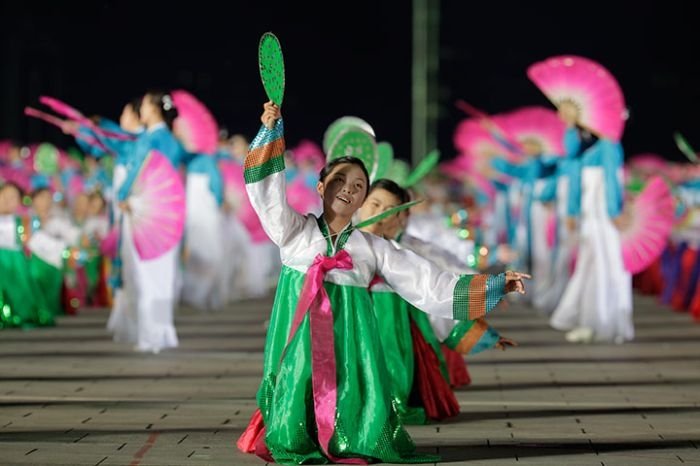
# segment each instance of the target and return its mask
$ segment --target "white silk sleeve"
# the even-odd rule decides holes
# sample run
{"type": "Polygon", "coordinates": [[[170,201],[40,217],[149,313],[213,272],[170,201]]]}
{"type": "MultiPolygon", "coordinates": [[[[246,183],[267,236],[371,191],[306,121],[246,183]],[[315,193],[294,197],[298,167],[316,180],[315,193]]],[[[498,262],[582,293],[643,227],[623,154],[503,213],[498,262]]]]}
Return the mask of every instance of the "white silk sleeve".
{"type": "Polygon", "coordinates": [[[403,298],[421,311],[439,317],[460,320],[473,320],[482,317],[496,306],[504,296],[505,282],[505,275],[462,275],[440,269],[436,264],[397,244],[372,235],[367,235],[375,254],[377,273],[403,298]]]}
{"type": "Polygon", "coordinates": [[[263,124],[251,145],[245,161],[245,169],[244,174],[247,193],[252,206],[259,218],[263,228],[269,237],[277,246],[282,247],[298,232],[303,228],[305,218],[290,206],[286,197],[286,187],[284,157],[285,146],[283,134],[283,122],[280,118],[272,129],[268,129],[263,124]]]}

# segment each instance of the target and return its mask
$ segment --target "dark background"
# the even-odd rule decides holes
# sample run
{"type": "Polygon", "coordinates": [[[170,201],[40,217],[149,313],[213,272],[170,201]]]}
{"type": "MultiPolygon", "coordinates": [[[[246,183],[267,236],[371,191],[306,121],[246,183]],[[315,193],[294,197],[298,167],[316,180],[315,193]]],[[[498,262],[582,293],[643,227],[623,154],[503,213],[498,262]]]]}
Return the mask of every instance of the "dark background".
{"type": "MultiPolygon", "coordinates": [[[[287,74],[284,108],[289,146],[306,137],[320,142],[326,126],[341,115],[359,115],[374,126],[378,139],[392,142],[397,156],[409,160],[411,117],[411,1],[356,0],[315,5],[302,2],[226,2],[192,1],[180,6],[170,2],[96,0],[91,2],[24,2],[3,2],[0,11],[0,136],[27,142],[46,140],[65,146],[72,142],[53,127],[21,115],[25,105],[40,107],[38,96],[44,94],[60,98],[89,114],[97,113],[116,119],[125,102],[151,88],[185,88],[201,98],[228,131],[254,136],[265,95],[257,71],[257,45],[262,32],[273,31],[282,43],[287,74]]],[[[626,155],[653,151],[673,160],[684,160],[672,141],[672,132],[679,129],[691,143],[700,148],[700,124],[696,110],[700,104],[700,31],[692,2],[655,1],[627,2],[485,2],[442,0],[440,10],[439,145],[444,159],[453,157],[452,132],[463,115],[453,104],[459,97],[493,114],[532,103],[551,106],[524,74],[528,65],[552,55],[569,53],[587,56],[605,65],[620,81],[631,113],[623,139],[626,155]]]]}

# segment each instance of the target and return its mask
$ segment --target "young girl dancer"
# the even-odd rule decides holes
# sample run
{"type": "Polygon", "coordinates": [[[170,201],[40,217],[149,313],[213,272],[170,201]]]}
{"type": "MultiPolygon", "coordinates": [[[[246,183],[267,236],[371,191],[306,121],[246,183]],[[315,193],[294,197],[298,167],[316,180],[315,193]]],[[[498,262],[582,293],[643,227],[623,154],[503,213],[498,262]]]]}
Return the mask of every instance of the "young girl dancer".
{"type": "Polygon", "coordinates": [[[248,195],[269,237],[279,247],[283,266],[272,311],[266,344],[263,377],[257,398],[259,407],[238,443],[242,450],[279,463],[338,462],[361,464],[371,461],[396,462],[419,462],[436,461],[434,457],[419,456],[392,403],[388,376],[368,289],[371,280],[377,274],[411,304],[428,313],[464,320],[477,319],[493,309],[508,291],[524,292],[523,273],[509,272],[495,276],[481,275],[459,275],[441,271],[430,262],[381,238],[355,230],[350,220],[366,198],[369,182],[367,171],[359,159],[345,157],[333,160],[320,173],[317,190],[323,201],[323,214],[303,216],[290,207],[285,196],[283,121],[278,107],[268,101],[261,118],[263,125],[253,142],[244,164],[248,195]]]}

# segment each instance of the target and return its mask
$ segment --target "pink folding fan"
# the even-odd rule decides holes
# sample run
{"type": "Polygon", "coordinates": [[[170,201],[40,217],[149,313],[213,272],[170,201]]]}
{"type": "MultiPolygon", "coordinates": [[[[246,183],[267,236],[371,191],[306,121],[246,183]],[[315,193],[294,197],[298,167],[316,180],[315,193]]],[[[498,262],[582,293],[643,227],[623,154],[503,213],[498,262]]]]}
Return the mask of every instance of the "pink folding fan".
{"type": "Polygon", "coordinates": [[[523,147],[527,147],[529,143],[541,148],[541,154],[550,155],[564,155],[565,151],[563,141],[566,128],[564,123],[554,111],[544,107],[534,106],[530,106],[517,109],[502,116],[500,126],[506,133],[523,147]]]}
{"type": "Polygon", "coordinates": [[[668,186],[661,177],[657,176],[651,178],[641,193],[636,197],[626,200],[625,212],[622,214],[628,217],[625,225],[621,230],[621,238],[623,259],[626,270],[634,274],[643,270],[659,257],[666,246],[674,224],[675,212],[675,204],[673,196],[668,186]]]}
{"type": "Polygon", "coordinates": [[[182,139],[187,150],[191,152],[212,155],[217,151],[218,145],[218,125],[214,117],[209,110],[203,103],[190,93],[184,90],[176,90],[171,93],[174,105],[177,110],[178,115],[174,122],[174,131],[182,139]]]}
{"type": "Polygon", "coordinates": [[[145,260],[157,258],[177,245],[183,237],[185,217],[185,190],[180,175],[166,157],[158,151],[152,150],[145,160],[133,185],[131,193],[131,213],[134,243],[139,256],[145,260]]]}
{"type": "Polygon", "coordinates": [[[628,114],[626,108],[623,93],[618,83],[609,71],[598,63],[587,58],[573,55],[563,55],[549,58],[531,65],[527,70],[527,75],[554,105],[558,106],[563,102],[573,103],[578,109],[578,123],[597,135],[616,141],[620,141],[628,114]]]}

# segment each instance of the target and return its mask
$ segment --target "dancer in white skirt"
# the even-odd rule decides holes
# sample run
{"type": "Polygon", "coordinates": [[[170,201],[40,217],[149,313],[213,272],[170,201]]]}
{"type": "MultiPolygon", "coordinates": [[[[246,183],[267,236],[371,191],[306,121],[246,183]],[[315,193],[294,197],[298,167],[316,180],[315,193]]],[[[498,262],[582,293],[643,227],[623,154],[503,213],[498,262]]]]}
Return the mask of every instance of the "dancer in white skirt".
{"type": "Polygon", "coordinates": [[[551,318],[550,323],[556,329],[567,331],[566,339],[573,342],[610,341],[620,343],[633,339],[631,276],[623,264],[619,232],[614,223],[622,211],[622,184],[621,171],[623,155],[621,146],[606,139],[596,139],[593,135],[572,126],[568,131],[577,131],[583,136],[581,155],[581,191],[580,242],[575,269],[562,298],[551,318]],[[591,143],[586,149],[582,147],[591,143]]]}
{"type": "Polygon", "coordinates": [[[225,262],[233,259],[224,255],[224,219],[222,208],[224,194],[223,181],[214,155],[199,155],[188,164],[186,189],[187,195],[187,214],[185,240],[186,255],[184,266],[182,301],[199,309],[206,310],[221,310],[226,302],[225,291],[221,285],[225,262]]]}
{"type": "Polygon", "coordinates": [[[554,183],[548,187],[552,190],[543,196],[544,200],[553,200],[555,204],[556,216],[556,232],[555,245],[551,255],[551,269],[546,286],[541,290],[541,294],[534,297],[533,302],[537,308],[547,314],[551,314],[560,302],[570,278],[573,260],[578,247],[578,234],[574,217],[578,215],[581,200],[580,187],[581,161],[576,152],[579,150],[578,137],[576,132],[569,132],[569,139],[574,136],[573,146],[570,150],[567,143],[567,156],[557,160],[557,171],[554,183]]]}
{"type": "Polygon", "coordinates": [[[176,270],[180,247],[177,245],[156,258],[145,260],[138,255],[133,240],[131,210],[138,208],[136,199],[131,198],[131,188],[150,150],[159,150],[176,168],[186,162],[188,155],[169,129],[177,114],[170,94],[152,90],[143,97],[140,110],[141,120],[147,130],[137,139],[127,165],[127,175],[116,196],[122,213],[121,250],[124,283],[122,302],[113,312],[127,312],[125,317],[114,316],[113,330],[117,339],[136,343],[135,350],[158,353],[162,348],[177,347],[178,340],[174,325],[174,309],[176,302],[176,270]],[[136,332],[134,341],[134,327],[136,332]]]}

